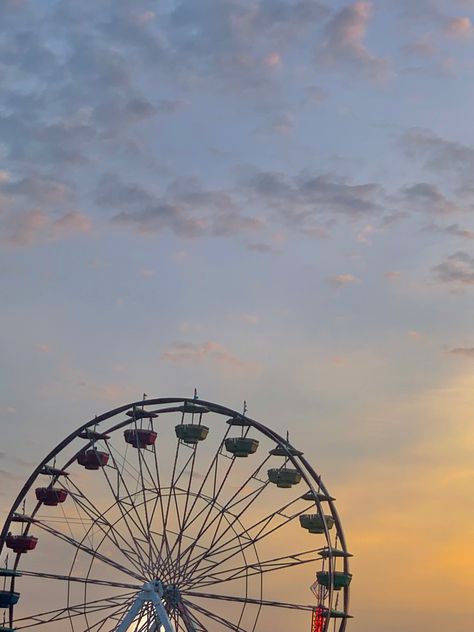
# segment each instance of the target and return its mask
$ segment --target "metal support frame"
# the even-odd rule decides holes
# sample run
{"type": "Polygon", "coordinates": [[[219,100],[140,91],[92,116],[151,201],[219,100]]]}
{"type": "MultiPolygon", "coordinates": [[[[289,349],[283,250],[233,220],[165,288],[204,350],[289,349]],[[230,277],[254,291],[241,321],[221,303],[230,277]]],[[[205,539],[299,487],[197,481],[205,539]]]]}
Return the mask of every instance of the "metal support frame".
{"type": "Polygon", "coordinates": [[[157,617],[157,622],[152,623],[152,627],[149,628],[149,632],[158,632],[162,626],[166,632],[174,632],[167,613],[162,601],[164,591],[162,583],[158,580],[151,582],[144,583],[142,590],[137,595],[130,609],[122,621],[116,629],[116,632],[126,632],[142,609],[145,603],[152,603],[154,607],[157,617]]]}

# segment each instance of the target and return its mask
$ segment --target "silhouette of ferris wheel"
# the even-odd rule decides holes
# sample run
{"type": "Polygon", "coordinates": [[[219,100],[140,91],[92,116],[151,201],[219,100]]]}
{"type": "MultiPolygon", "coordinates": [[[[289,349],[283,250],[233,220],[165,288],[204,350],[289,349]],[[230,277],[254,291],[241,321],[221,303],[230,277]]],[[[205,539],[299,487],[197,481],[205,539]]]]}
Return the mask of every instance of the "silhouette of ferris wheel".
{"type": "Polygon", "coordinates": [[[9,512],[0,537],[0,555],[8,561],[0,571],[0,606],[4,612],[2,632],[36,629],[58,632],[68,629],[77,632],[199,632],[203,631],[280,632],[289,630],[344,631],[349,617],[349,554],[334,500],[302,452],[266,425],[249,418],[245,404],[243,413],[196,397],[190,398],[148,398],[116,408],[88,421],[58,444],[29,477],[9,512]]]}

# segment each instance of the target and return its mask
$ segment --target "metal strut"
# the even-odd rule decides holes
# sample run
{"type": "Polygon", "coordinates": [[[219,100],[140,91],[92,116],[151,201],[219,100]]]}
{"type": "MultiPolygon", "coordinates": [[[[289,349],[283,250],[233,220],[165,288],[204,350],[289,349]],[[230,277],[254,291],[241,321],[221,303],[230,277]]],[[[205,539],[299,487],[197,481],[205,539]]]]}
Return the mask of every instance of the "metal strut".
{"type": "Polygon", "coordinates": [[[116,632],[126,632],[142,609],[145,603],[152,603],[156,612],[157,622],[152,625],[148,632],[154,632],[164,628],[165,632],[174,632],[167,613],[162,601],[164,591],[162,583],[158,580],[151,582],[144,583],[142,590],[137,595],[130,609],[127,613],[124,618],[116,629],[116,632]]]}

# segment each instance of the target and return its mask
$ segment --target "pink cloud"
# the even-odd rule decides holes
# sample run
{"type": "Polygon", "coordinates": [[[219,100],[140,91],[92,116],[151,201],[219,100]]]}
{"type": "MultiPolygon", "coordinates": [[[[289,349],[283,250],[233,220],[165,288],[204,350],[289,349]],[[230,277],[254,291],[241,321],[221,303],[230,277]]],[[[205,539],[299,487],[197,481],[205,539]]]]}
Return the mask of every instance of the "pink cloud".
{"type": "Polygon", "coordinates": [[[86,215],[79,211],[73,211],[67,213],[52,223],[52,233],[57,238],[65,237],[73,234],[82,233],[89,233],[92,229],[92,223],[90,218],[86,215]]]}
{"type": "Polygon", "coordinates": [[[335,275],[327,277],[327,282],[331,285],[338,288],[342,287],[359,282],[359,279],[350,274],[338,274],[340,275],[335,275]]]}
{"type": "Polygon", "coordinates": [[[46,343],[40,343],[36,345],[35,346],[36,350],[42,353],[51,353],[52,349],[51,346],[46,343]]]}
{"type": "Polygon", "coordinates": [[[358,1],[342,9],[331,19],[326,28],[325,38],[322,51],[325,60],[331,62],[347,62],[358,65],[367,72],[372,78],[380,79],[385,76],[387,68],[387,62],[369,51],[365,42],[369,22],[373,14],[373,6],[371,2],[363,1],[358,1]]]}
{"type": "Polygon", "coordinates": [[[2,219],[2,243],[12,246],[20,247],[28,246],[37,243],[43,243],[67,238],[77,234],[82,234],[90,232],[92,228],[92,223],[89,217],[78,211],[69,212],[56,219],[54,219],[41,209],[33,209],[28,211],[11,213],[2,219]]]}
{"type": "Polygon", "coordinates": [[[445,29],[448,36],[455,38],[462,38],[471,37],[474,33],[474,27],[469,17],[465,16],[451,19],[447,22],[446,29],[445,29]]]}
{"type": "Polygon", "coordinates": [[[245,371],[260,372],[262,368],[260,364],[243,360],[233,354],[225,346],[213,341],[208,341],[201,343],[196,343],[176,342],[168,349],[161,354],[161,358],[165,361],[175,364],[199,364],[205,362],[210,362],[217,365],[233,369],[245,371]]]}
{"type": "Polygon", "coordinates": [[[274,51],[267,54],[264,59],[264,64],[269,67],[276,67],[280,65],[281,63],[281,56],[278,52],[274,51]]]}

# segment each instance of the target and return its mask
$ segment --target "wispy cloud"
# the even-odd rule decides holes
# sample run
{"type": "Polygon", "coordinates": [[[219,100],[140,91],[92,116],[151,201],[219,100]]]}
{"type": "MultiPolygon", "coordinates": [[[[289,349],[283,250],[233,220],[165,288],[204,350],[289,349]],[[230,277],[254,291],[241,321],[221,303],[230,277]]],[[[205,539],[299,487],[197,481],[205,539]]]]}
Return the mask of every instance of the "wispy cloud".
{"type": "Polygon", "coordinates": [[[176,342],[161,354],[161,358],[165,361],[175,364],[193,364],[208,363],[240,371],[260,372],[263,369],[261,364],[244,360],[238,357],[231,352],[224,346],[214,341],[209,341],[201,343],[176,342]]]}
{"type": "Polygon", "coordinates": [[[358,278],[350,274],[345,274],[333,275],[326,278],[328,284],[334,287],[339,288],[359,282],[358,278]]]}
{"type": "Polygon", "coordinates": [[[92,220],[80,211],[68,212],[56,218],[48,214],[41,209],[35,209],[30,211],[10,213],[0,218],[0,224],[2,228],[0,242],[4,245],[19,247],[29,246],[38,243],[46,243],[79,235],[89,234],[92,229],[92,220]]]}
{"type": "Polygon", "coordinates": [[[449,200],[441,190],[435,185],[425,182],[419,182],[415,184],[408,185],[402,188],[401,193],[405,204],[408,210],[412,212],[423,212],[429,214],[442,215],[455,212],[458,208],[456,204],[449,200]]]}
{"type": "Polygon", "coordinates": [[[446,226],[442,226],[432,223],[430,223],[423,228],[423,232],[445,235],[450,235],[455,237],[459,237],[470,240],[474,239],[474,230],[469,229],[463,227],[458,224],[451,224],[446,226]]]}
{"type": "Polygon", "coordinates": [[[405,131],[401,138],[401,145],[409,157],[418,157],[424,160],[424,166],[438,172],[449,171],[455,172],[468,170],[470,174],[474,165],[474,148],[463,143],[446,139],[436,134],[427,128],[415,127],[405,131]]]}
{"type": "Polygon", "coordinates": [[[372,78],[379,80],[386,76],[388,68],[387,61],[369,51],[365,42],[368,26],[373,14],[373,3],[365,1],[359,1],[343,8],[333,16],[325,28],[321,50],[322,59],[329,64],[344,63],[362,71],[372,78]]]}
{"type": "Polygon", "coordinates": [[[444,262],[439,264],[432,269],[436,280],[442,283],[448,284],[454,288],[460,288],[474,285],[474,257],[462,251],[459,251],[448,257],[444,262]]]}
{"type": "Polygon", "coordinates": [[[474,359],[474,347],[457,347],[457,348],[450,349],[448,353],[452,355],[460,356],[465,357],[472,359],[474,359]]]}

